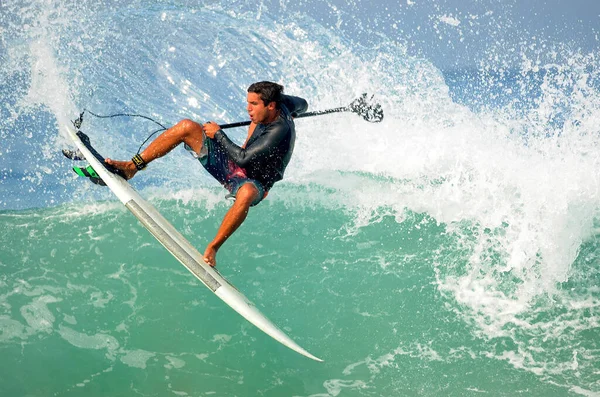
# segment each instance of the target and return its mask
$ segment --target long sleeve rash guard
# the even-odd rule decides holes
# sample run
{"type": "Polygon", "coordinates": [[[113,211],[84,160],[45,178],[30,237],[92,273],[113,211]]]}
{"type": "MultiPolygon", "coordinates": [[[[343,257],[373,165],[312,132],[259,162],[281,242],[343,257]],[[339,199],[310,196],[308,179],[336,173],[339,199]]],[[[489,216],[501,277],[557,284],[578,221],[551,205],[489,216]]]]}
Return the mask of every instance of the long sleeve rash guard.
{"type": "Polygon", "coordinates": [[[274,183],[282,179],[286,168],[291,158],[295,142],[295,126],[292,117],[307,110],[308,104],[303,98],[284,95],[280,108],[280,113],[276,120],[270,124],[258,124],[244,149],[231,141],[221,129],[215,134],[214,139],[225,151],[233,162],[245,170],[247,177],[261,182],[267,192],[274,183]]]}

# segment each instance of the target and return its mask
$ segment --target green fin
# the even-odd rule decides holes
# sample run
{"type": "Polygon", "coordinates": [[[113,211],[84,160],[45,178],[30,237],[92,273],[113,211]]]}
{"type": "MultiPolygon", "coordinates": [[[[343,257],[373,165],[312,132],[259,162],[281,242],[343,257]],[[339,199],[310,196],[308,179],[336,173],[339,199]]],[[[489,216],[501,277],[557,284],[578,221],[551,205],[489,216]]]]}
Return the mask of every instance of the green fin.
{"type": "Polygon", "coordinates": [[[85,167],[73,167],[73,169],[79,176],[91,178],[99,178],[99,176],[92,167],[93,166],[89,165],[85,167]]]}

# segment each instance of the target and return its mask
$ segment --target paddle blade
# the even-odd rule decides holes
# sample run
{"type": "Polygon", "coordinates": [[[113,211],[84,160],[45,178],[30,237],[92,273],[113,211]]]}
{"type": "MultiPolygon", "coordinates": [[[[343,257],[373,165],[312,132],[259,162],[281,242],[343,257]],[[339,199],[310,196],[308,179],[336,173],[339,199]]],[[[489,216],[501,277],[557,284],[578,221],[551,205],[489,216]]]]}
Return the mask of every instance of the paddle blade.
{"type": "Polygon", "coordinates": [[[358,98],[353,101],[348,107],[351,111],[357,113],[367,121],[370,122],[381,122],[383,118],[383,110],[380,104],[373,102],[373,96],[369,99],[367,99],[367,94],[365,93],[358,98]]]}

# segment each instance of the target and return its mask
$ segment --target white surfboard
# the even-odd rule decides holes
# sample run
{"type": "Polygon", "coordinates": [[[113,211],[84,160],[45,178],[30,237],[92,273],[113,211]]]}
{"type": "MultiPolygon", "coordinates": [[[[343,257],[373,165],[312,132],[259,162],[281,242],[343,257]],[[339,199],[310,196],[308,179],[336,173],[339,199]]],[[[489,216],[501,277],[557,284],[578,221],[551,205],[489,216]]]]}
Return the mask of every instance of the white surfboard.
{"type": "Polygon", "coordinates": [[[125,179],[107,170],[102,162],[97,158],[97,154],[91,146],[86,135],[75,130],[72,126],[66,125],[65,128],[68,135],[105,184],[159,242],[195,276],[221,299],[251,323],[279,342],[293,350],[307,357],[320,362],[324,361],[306,351],[278,328],[268,319],[239,291],[213,268],[203,261],[203,256],[149,203],[140,196],[125,179]]]}

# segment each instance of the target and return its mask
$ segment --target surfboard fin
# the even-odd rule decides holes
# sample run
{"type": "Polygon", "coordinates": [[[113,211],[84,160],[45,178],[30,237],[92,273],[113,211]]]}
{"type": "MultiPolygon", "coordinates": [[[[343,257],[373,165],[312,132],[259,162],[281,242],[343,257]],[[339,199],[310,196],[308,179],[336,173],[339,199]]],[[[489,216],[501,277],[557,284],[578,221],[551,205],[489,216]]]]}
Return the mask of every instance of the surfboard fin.
{"type": "Polygon", "coordinates": [[[105,182],[103,181],[92,167],[93,166],[89,165],[85,167],[73,167],[74,172],[78,174],[80,176],[89,178],[90,181],[95,184],[102,186],[106,186],[105,182]]]}
{"type": "Polygon", "coordinates": [[[85,158],[82,153],[78,150],[74,150],[62,149],[62,152],[65,157],[72,160],[80,161],[85,160],[85,158]]]}
{"type": "MultiPolygon", "coordinates": [[[[96,151],[91,144],[90,139],[87,135],[80,131],[76,133],[85,146],[89,149],[93,156],[101,162],[109,172],[116,174],[126,179],[124,172],[114,167],[109,164],[105,163],[105,158],[96,151]]],[[[89,165],[85,167],[73,167],[73,170],[80,176],[88,178],[93,183],[102,186],[106,186],[106,183],[103,181],[92,167],[89,165]]],[[[62,149],[63,155],[67,158],[78,161],[86,160],[84,154],[79,150],[74,150],[62,149]]]]}

